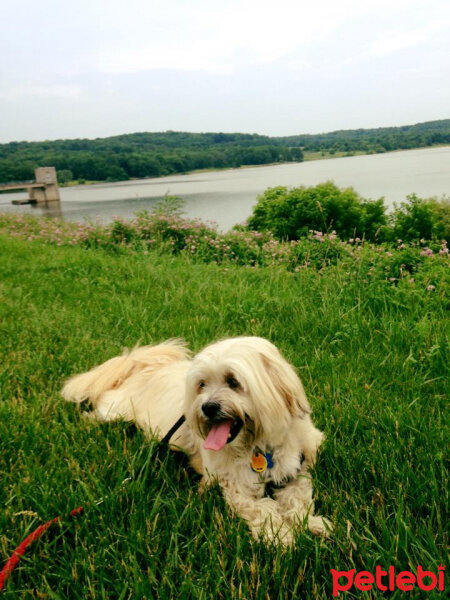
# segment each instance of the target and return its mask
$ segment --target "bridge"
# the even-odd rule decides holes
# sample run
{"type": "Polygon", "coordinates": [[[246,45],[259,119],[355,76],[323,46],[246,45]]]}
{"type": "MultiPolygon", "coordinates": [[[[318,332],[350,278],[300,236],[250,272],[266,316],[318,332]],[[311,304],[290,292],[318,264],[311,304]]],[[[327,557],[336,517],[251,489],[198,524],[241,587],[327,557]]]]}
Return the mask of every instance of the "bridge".
{"type": "Polygon", "coordinates": [[[40,167],[35,170],[35,182],[22,182],[0,185],[0,191],[26,189],[28,193],[28,199],[20,200],[13,200],[12,203],[17,205],[24,204],[29,204],[44,203],[56,201],[60,202],[60,197],[57,179],[56,169],[53,167],[40,167]]]}

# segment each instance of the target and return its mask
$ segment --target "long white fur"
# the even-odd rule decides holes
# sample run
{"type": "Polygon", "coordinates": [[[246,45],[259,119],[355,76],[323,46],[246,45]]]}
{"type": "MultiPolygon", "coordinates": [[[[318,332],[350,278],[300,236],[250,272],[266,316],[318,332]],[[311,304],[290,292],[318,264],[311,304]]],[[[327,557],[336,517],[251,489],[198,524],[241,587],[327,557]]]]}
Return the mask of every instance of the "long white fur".
{"type": "Polygon", "coordinates": [[[331,528],[329,520],[314,515],[310,470],[324,435],[313,424],[310,416],[311,410],[302,385],[292,366],[287,363],[275,346],[265,339],[256,337],[241,337],[219,341],[207,347],[192,360],[183,342],[174,339],[159,345],[138,347],[108,361],[86,373],[71,378],[62,389],[65,400],[76,402],[89,401],[94,409],[90,416],[101,421],[120,419],[134,422],[148,434],[161,439],[184,413],[187,420],[170,440],[171,447],[187,453],[195,469],[203,475],[202,489],[214,480],[218,482],[231,509],[246,520],[253,535],[284,544],[293,543],[295,528],[305,523],[314,534],[327,535],[331,528]],[[217,451],[203,449],[203,442],[210,426],[201,406],[210,401],[220,404],[221,411],[232,418],[239,418],[245,423],[234,440],[217,451]],[[274,467],[262,473],[255,473],[250,467],[252,454],[255,448],[272,452],[274,467]],[[288,483],[276,491],[273,498],[264,497],[265,485],[269,481],[278,484],[288,483]],[[239,382],[239,389],[232,389],[226,381],[230,374],[239,382]],[[300,467],[300,455],[306,457],[300,467]]]}

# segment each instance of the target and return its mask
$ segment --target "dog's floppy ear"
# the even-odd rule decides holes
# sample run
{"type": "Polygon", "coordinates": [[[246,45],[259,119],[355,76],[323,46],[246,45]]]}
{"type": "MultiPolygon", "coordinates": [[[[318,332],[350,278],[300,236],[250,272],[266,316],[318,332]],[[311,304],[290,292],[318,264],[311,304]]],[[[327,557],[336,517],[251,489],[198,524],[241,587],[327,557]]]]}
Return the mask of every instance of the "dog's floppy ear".
{"type": "Polygon", "coordinates": [[[302,417],[312,412],[302,384],[294,369],[281,355],[277,349],[273,346],[273,351],[268,354],[264,353],[261,354],[263,364],[274,386],[284,401],[288,410],[292,416],[298,416],[302,417]]]}

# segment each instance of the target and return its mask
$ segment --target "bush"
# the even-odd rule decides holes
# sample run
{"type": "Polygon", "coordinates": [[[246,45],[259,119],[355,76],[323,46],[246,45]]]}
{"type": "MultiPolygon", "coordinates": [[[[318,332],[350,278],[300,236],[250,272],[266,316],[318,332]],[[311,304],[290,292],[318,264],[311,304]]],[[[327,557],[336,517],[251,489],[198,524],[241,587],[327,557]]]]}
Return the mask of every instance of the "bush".
{"type": "Polygon", "coordinates": [[[62,169],[57,171],[57,179],[59,184],[63,185],[73,180],[73,174],[71,170],[67,169],[62,169]]]}
{"type": "Polygon", "coordinates": [[[340,242],[337,237],[334,231],[330,234],[324,234],[318,231],[309,232],[308,236],[297,241],[293,241],[288,245],[287,265],[289,270],[298,271],[303,268],[313,267],[319,270],[331,265],[336,265],[340,259],[350,257],[351,250],[347,245],[340,242]]]}
{"type": "Polygon", "coordinates": [[[407,241],[418,241],[422,239],[429,240],[449,240],[450,234],[450,201],[446,197],[439,201],[434,198],[424,199],[412,194],[407,197],[407,201],[395,206],[395,209],[391,217],[391,221],[392,233],[395,239],[399,239],[407,241]]]}
{"type": "Polygon", "coordinates": [[[312,230],[327,232],[334,230],[341,238],[362,237],[374,241],[387,222],[383,198],[376,201],[363,199],[351,188],[341,189],[331,182],[326,182],[313,187],[301,187],[289,189],[285,187],[270,188],[259,197],[248,222],[248,228],[259,231],[270,230],[279,240],[297,240],[307,235],[312,230]]]}

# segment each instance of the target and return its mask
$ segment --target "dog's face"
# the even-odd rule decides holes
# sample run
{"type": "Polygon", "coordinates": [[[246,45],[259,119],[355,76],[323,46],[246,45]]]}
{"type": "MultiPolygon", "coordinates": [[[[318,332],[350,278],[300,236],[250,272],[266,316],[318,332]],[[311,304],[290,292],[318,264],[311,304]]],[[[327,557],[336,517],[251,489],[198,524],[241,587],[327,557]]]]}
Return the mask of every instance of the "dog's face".
{"type": "Polygon", "coordinates": [[[229,339],[210,345],[194,358],[188,374],[185,413],[193,431],[203,440],[203,448],[218,451],[229,448],[249,448],[257,442],[266,440],[271,443],[283,436],[294,417],[300,417],[310,411],[301,382],[292,367],[284,360],[275,346],[266,340],[258,337],[244,337],[229,339]]]}

